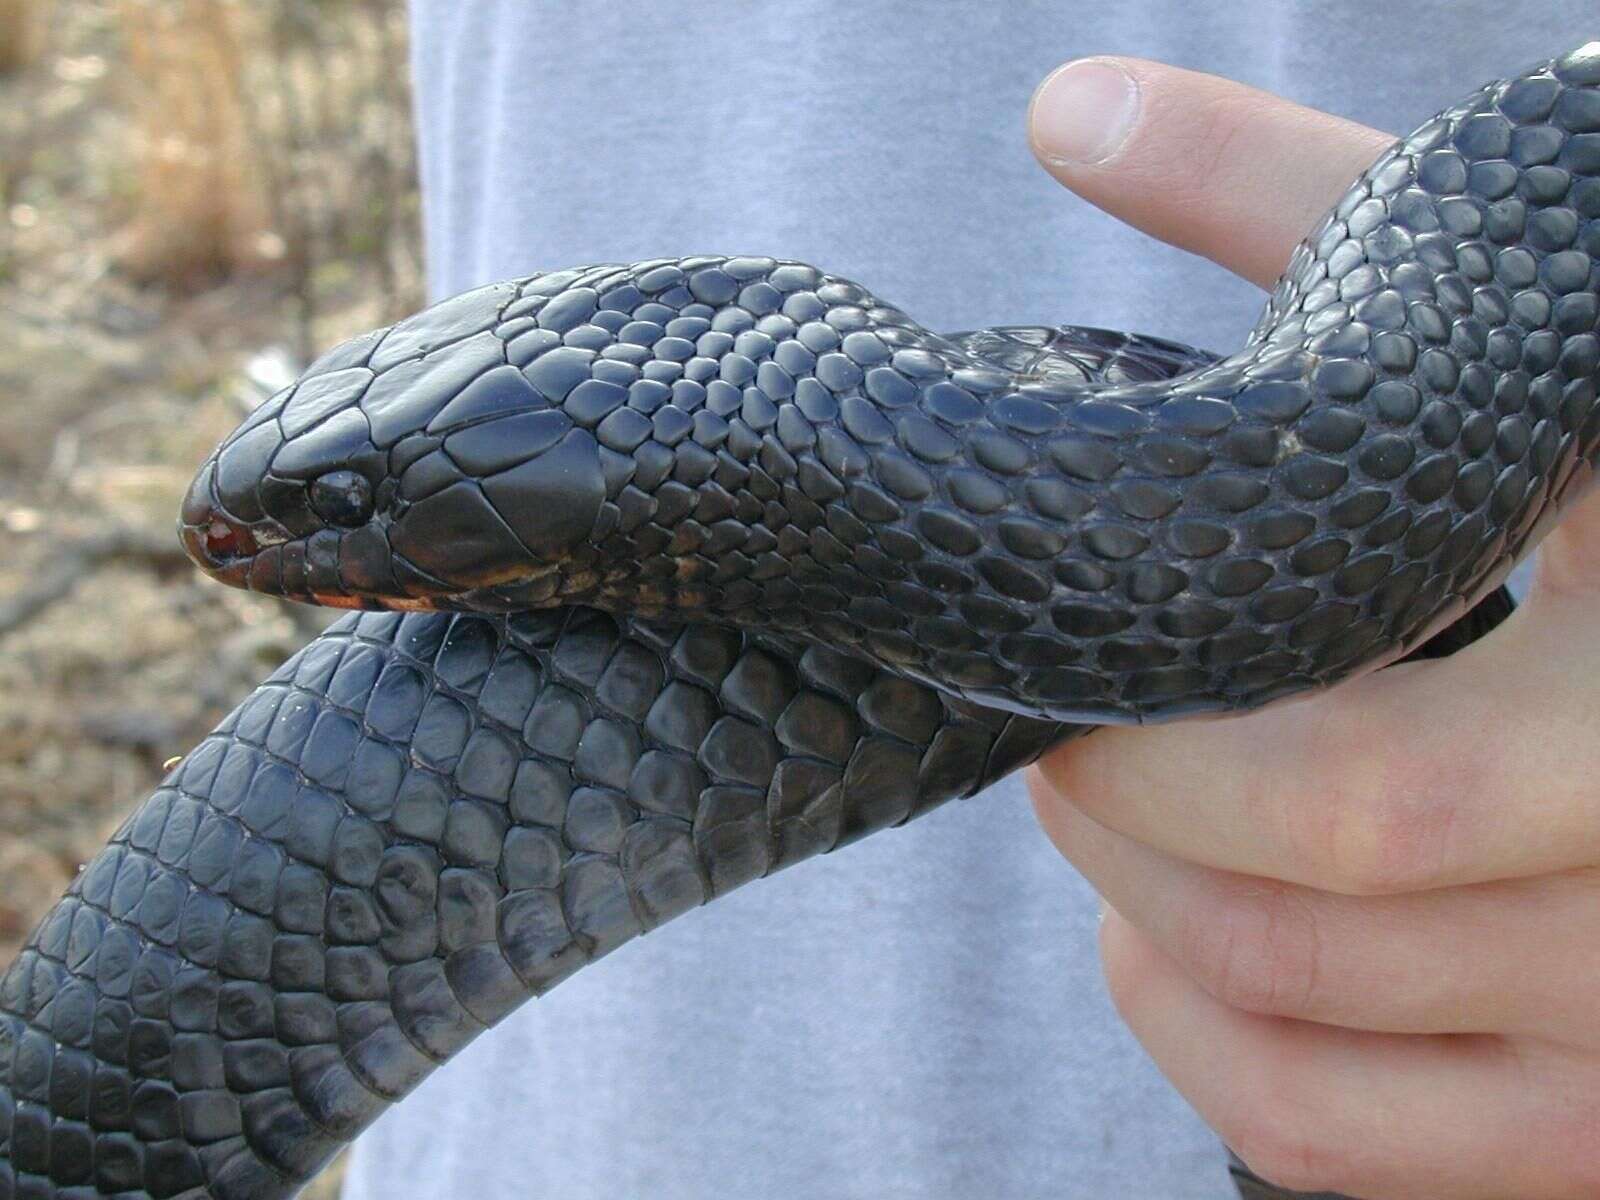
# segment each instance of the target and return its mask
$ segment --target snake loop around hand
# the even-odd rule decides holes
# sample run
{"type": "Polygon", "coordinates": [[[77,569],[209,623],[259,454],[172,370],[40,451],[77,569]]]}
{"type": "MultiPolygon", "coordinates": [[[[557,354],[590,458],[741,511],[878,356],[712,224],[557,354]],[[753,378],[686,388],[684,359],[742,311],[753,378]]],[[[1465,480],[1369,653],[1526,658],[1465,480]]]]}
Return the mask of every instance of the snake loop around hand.
{"type": "Polygon", "coordinates": [[[711,255],[545,273],[476,290],[336,348],[249,418],[203,467],[183,507],[182,537],[195,559],[224,582],[356,610],[291,659],[178,765],[79,876],[0,981],[0,1200],[173,1196],[260,1200],[291,1195],[343,1144],[471,1038],[599,955],[730,888],[973,792],[1092,725],[1247,709],[1415,654],[1445,652],[1484,631],[1506,611],[1497,584],[1591,477],[1599,441],[1600,43],[1473,94],[1388,149],[1300,247],[1245,349],[1224,359],[1156,340],[1081,328],[1006,328],[940,337],[857,285],[797,262],[711,255]]]}

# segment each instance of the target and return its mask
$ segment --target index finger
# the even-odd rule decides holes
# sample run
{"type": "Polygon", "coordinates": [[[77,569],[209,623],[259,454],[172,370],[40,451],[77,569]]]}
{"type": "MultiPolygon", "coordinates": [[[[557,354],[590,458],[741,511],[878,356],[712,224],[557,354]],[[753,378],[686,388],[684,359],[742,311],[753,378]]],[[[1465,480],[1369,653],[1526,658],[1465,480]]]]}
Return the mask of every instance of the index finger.
{"type": "Polygon", "coordinates": [[[1442,660],[1401,664],[1312,696],[1237,718],[1103,729],[1041,759],[1040,807],[1068,802],[1125,836],[1190,862],[1342,894],[1391,894],[1571,870],[1600,860],[1600,749],[1592,733],[1600,719],[1600,698],[1587,683],[1600,668],[1600,636],[1587,595],[1551,598],[1538,614],[1521,608],[1491,635],[1442,660]]]}
{"type": "Polygon", "coordinates": [[[1058,181],[1110,214],[1162,240],[1204,256],[1265,288],[1279,276],[1298,241],[1392,140],[1393,136],[1219,77],[1134,58],[1097,57],[1072,61],[1057,69],[1037,88],[1028,110],[1029,137],[1037,157],[1058,181]]]}

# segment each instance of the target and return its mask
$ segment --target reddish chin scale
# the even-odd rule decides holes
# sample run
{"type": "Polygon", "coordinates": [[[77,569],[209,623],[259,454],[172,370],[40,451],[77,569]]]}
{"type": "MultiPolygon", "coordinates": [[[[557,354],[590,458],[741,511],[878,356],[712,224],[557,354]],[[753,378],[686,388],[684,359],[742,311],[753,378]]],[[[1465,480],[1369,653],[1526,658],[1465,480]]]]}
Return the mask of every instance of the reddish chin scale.
{"type": "Polygon", "coordinates": [[[203,530],[204,547],[208,556],[219,562],[253,555],[257,549],[255,541],[247,529],[229,523],[215,517],[203,530]]]}
{"type": "Polygon", "coordinates": [[[349,609],[367,609],[373,607],[373,602],[359,596],[320,592],[312,592],[309,599],[322,606],[349,609]]]}

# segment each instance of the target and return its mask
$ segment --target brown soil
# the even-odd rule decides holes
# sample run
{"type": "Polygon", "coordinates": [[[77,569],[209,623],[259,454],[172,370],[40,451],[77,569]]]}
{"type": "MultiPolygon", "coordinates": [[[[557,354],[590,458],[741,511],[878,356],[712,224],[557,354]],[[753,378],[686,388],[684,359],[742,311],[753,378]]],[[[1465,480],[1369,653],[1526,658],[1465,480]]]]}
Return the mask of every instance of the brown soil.
{"type": "MultiPolygon", "coordinates": [[[[323,615],[208,583],[166,553],[182,489],[210,448],[311,351],[415,307],[419,286],[405,87],[394,84],[398,30],[389,4],[276,1],[251,18],[247,6],[173,2],[191,22],[253,20],[256,26],[211,28],[255,80],[268,79],[279,107],[255,102],[261,86],[240,93],[243,120],[225,133],[236,162],[218,176],[249,192],[227,208],[265,221],[163,276],[159,241],[207,189],[178,186],[171,170],[152,170],[150,157],[185,137],[197,162],[211,152],[203,128],[162,132],[167,119],[181,122],[169,88],[138,88],[139,55],[191,46],[183,27],[153,28],[147,3],[7,1],[0,5],[0,43],[28,49],[0,83],[0,623],[20,599],[63,570],[82,541],[119,529],[162,553],[126,555],[86,567],[61,597],[0,633],[0,963],[8,961],[29,929],[162,771],[325,620],[323,615]],[[359,188],[307,190],[306,179],[343,177],[342,165],[378,155],[404,205],[389,204],[375,233],[359,188]],[[327,118],[322,125],[280,120],[295,107],[327,118]],[[358,103],[384,120],[339,120],[358,103]]],[[[192,55],[186,66],[167,53],[161,70],[195,70],[197,79],[214,85],[219,62],[192,55]]],[[[325,1200],[337,1194],[337,1171],[307,1194],[325,1200]]]]}

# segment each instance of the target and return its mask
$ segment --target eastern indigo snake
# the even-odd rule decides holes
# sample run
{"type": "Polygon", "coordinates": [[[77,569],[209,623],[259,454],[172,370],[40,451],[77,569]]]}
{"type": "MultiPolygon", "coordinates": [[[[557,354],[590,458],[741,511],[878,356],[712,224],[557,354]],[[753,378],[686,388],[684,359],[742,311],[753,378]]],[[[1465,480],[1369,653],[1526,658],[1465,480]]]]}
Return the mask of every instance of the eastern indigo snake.
{"type": "Polygon", "coordinates": [[[1245,708],[1476,637],[1505,611],[1498,582],[1590,476],[1599,442],[1600,42],[1452,106],[1385,153],[1298,249],[1245,349],[1225,359],[1144,338],[1069,327],[936,336],[855,284],[793,261],[705,256],[554,272],[476,290],[337,347],[251,416],[202,469],[183,506],[182,535],[195,560],[225,582],[357,609],[287,662],[175,768],[83,871],[0,982],[0,1198],[286,1196],[428,1071],[517,1005],[635,935],[748,880],[971,793],[1091,725],[1245,708]]]}

